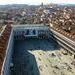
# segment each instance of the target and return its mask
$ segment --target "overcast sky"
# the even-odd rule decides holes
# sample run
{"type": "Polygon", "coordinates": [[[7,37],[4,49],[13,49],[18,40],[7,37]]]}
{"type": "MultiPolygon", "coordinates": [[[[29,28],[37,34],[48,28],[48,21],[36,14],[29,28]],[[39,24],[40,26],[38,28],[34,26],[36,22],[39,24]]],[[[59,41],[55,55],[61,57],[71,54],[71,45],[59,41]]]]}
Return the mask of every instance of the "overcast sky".
{"type": "Polygon", "coordinates": [[[0,4],[2,5],[9,4],[27,4],[34,5],[32,4],[36,5],[41,4],[43,2],[45,4],[54,3],[63,4],[61,3],[70,4],[75,4],[75,0],[0,0],[0,4]]]}

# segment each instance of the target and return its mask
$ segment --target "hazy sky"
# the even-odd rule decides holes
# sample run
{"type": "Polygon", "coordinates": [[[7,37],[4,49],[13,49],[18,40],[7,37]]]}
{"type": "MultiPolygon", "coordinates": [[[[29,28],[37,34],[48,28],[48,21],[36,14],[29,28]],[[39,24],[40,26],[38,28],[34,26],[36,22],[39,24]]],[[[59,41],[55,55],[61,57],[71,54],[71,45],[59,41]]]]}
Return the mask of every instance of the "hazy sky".
{"type": "Polygon", "coordinates": [[[7,4],[32,4],[30,5],[35,4],[36,5],[41,4],[42,1],[44,4],[53,3],[59,3],[57,4],[61,3],[70,4],[75,4],[75,0],[0,0],[0,4],[4,5],[7,4]]]}

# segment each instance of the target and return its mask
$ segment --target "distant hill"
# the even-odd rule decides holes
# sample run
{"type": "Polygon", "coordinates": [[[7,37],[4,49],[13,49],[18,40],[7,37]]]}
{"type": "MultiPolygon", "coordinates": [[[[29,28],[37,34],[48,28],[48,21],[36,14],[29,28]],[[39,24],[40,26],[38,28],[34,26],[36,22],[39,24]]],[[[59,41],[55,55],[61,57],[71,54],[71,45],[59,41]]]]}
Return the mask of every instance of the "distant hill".
{"type": "MultiPolygon", "coordinates": [[[[14,9],[24,8],[28,8],[39,7],[41,5],[33,5],[21,4],[9,4],[7,5],[0,5],[0,10],[1,10],[14,9]]],[[[75,4],[48,4],[52,6],[58,7],[62,6],[61,7],[67,6],[71,7],[75,7],[75,4]]],[[[44,6],[48,6],[49,5],[44,5],[44,6]]]]}
{"type": "Polygon", "coordinates": [[[11,5],[0,5],[0,9],[14,9],[26,7],[27,9],[28,5],[24,4],[13,4],[11,5]]]}

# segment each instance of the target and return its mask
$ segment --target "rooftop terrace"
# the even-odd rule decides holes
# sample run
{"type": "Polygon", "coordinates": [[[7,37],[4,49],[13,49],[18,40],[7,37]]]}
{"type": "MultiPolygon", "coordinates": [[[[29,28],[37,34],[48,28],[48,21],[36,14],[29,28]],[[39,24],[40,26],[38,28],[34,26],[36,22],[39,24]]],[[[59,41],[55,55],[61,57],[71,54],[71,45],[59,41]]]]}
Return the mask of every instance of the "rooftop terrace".
{"type": "Polygon", "coordinates": [[[49,74],[54,75],[75,75],[75,70],[74,59],[72,55],[67,52],[65,51],[67,50],[62,49],[58,43],[54,41],[50,38],[51,39],[33,39],[19,40],[15,41],[14,47],[13,60],[14,64],[14,68],[12,72],[11,71],[11,75],[51,75],[49,74]]]}

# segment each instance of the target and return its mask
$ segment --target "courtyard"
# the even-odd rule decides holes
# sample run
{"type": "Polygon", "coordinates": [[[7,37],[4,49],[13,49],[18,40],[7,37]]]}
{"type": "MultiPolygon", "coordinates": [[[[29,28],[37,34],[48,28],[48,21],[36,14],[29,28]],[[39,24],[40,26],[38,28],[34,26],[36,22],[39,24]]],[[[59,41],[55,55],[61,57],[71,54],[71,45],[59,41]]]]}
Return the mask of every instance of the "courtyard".
{"type": "Polygon", "coordinates": [[[61,47],[60,46],[57,42],[57,41],[52,40],[51,38],[49,39],[38,39],[34,38],[36,39],[30,39],[20,40],[16,40],[14,44],[14,47],[13,60],[14,65],[13,70],[11,74],[14,75],[75,75],[75,66],[73,62],[74,62],[74,56],[70,54],[65,50],[61,47]]]}

